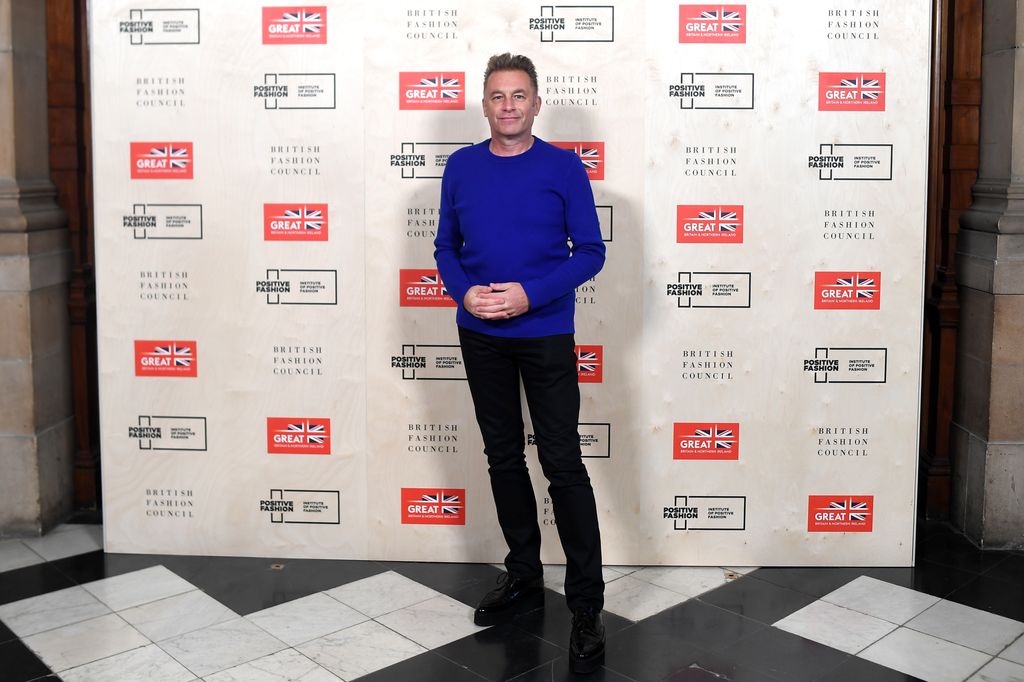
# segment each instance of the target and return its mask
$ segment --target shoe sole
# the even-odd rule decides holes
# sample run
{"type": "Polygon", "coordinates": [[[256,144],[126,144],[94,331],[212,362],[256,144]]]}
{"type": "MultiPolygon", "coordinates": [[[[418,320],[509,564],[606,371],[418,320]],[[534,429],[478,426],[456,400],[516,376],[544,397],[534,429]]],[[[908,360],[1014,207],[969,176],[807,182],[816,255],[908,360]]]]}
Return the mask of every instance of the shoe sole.
{"type": "Polygon", "coordinates": [[[572,656],[570,658],[570,671],[575,674],[588,674],[594,672],[603,665],[605,651],[603,647],[600,651],[585,658],[572,656]]]}

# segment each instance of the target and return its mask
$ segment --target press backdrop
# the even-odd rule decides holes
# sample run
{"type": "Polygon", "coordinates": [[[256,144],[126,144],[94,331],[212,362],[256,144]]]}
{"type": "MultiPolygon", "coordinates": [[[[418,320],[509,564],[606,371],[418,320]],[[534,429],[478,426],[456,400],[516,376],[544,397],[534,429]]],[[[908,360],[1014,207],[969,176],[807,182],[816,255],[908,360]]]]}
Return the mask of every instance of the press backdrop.
{"type": "MultiPolygon", "coordinates": [[[[598,499],[606,563],[718,565],[909,565],[912,561],[920,379],[930,2],[778,0],[711,6],[635,0],[594,5],[343,0],[288,7],[249,2],[108,0],[90,5],[104,524],[106,551],[447,561],[498,561],[503,553],[449,301],[432,262],[440,179],[449,153],[488,136],[480,104],[484,63],[496,52],[524,53],[537,63],[543,103],[534,133],[578,153],[589,171],[607,249],[606,268],[576,291],[581,443],[598,499]]],[[[555,523],[526,422],[547,562],[562,561],[555,523]]],[[[494,239],[518,228],[518,206],[494,206],[494,239]]]]}

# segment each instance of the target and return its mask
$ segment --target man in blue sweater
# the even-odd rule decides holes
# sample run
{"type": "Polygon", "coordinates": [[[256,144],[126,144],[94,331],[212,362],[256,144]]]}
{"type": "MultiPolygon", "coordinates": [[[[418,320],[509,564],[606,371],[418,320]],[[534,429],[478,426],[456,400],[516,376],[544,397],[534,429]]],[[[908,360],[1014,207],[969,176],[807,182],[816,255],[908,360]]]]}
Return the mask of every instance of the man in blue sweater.
{"type": "Polygon", "coordinates": [[[579,158],[532,135],[532,124],[541,107],[535,67],[527,57],[507,54],[492,56],[485,72],[483,112],[490,126],[490,139],[451,154],[441,184],[440,217],[434,255],[445,287],[459,306],[456,317],[468,380],[485,448],[498,519],[509,548],[499,586],[484,597],[474,614],[477,624],[495,624],[542,590],[541,538],[535,498],[526,463],[520,387],[522,381],[536,436],[539,459],[549,487],[557,528],[567,561],[565,595],[573,616],[569,656],[576,672],[596,670],[604,652],[604,628],[600,618],[604,589],[597,510],[591,483],[581,457],[578,426],[580,404],[574,338],[575,288],[597,274],[606,255],[589,180],[579,158]]]}

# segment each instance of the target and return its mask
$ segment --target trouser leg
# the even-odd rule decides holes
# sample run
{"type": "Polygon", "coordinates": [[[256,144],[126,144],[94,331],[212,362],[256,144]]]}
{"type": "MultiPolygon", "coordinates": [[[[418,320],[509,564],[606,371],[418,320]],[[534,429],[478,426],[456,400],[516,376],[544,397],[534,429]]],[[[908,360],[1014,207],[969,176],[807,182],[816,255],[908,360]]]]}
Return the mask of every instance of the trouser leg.
{"type": "Polygon", "coordinates": [[[540,560],[541,535],[537,519],[537,506],[525,458],[525,441],[520,398],[519,367],[509,343],[515,340],[480,334],[459,328],[463,359],[488,462],[490,480],[499,524],[509,549],[504,565],[512,576],[527,578],[540,575],[543,569],[540,560]]]}
{"type": "Polygon", "coordinates": [[[603,607],[604,583],[602,573],[601,544],[596,505],[592,486],[581,455],[578,428],[580,397],[573,336],[569,334],[526,340],[520,351],[520,369],[536,437],[540,463],[547,479],[557,528],[567,562],[565,589],[569,609],[585,607],[599,609],[603,607]]]}

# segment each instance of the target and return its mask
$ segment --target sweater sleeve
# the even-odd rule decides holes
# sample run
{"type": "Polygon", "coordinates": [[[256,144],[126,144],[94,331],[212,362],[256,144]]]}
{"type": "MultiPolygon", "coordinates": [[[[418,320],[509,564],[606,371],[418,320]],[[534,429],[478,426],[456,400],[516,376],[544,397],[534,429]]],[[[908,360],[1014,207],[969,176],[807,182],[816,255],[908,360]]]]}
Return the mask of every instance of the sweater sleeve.
{"type": "Polygon", "coordinates": [[[572,154],[565,179],[564,202],[564,215],[567,239],[571,243],[570,252],[572,256],[557,268],[544,276],[521,282],[529,300],[531,309],[539,308],[573,291],[600,271],[605,261],[605,246],[602,238],[592,190],[586,171],[578,157],[572,154]]]}
{"type": "Polygon", "coordinates": [[[471,286],[469,279],[462,266],[460,256],[464,241],[453,199],[453,188],[456,164],[452,164],[451,157],[442,177],[440,197],[440,210],[437,234],[434,241],[434,258],[442,281],[452,299],[461,307],[465,296],[471,286]]]}

